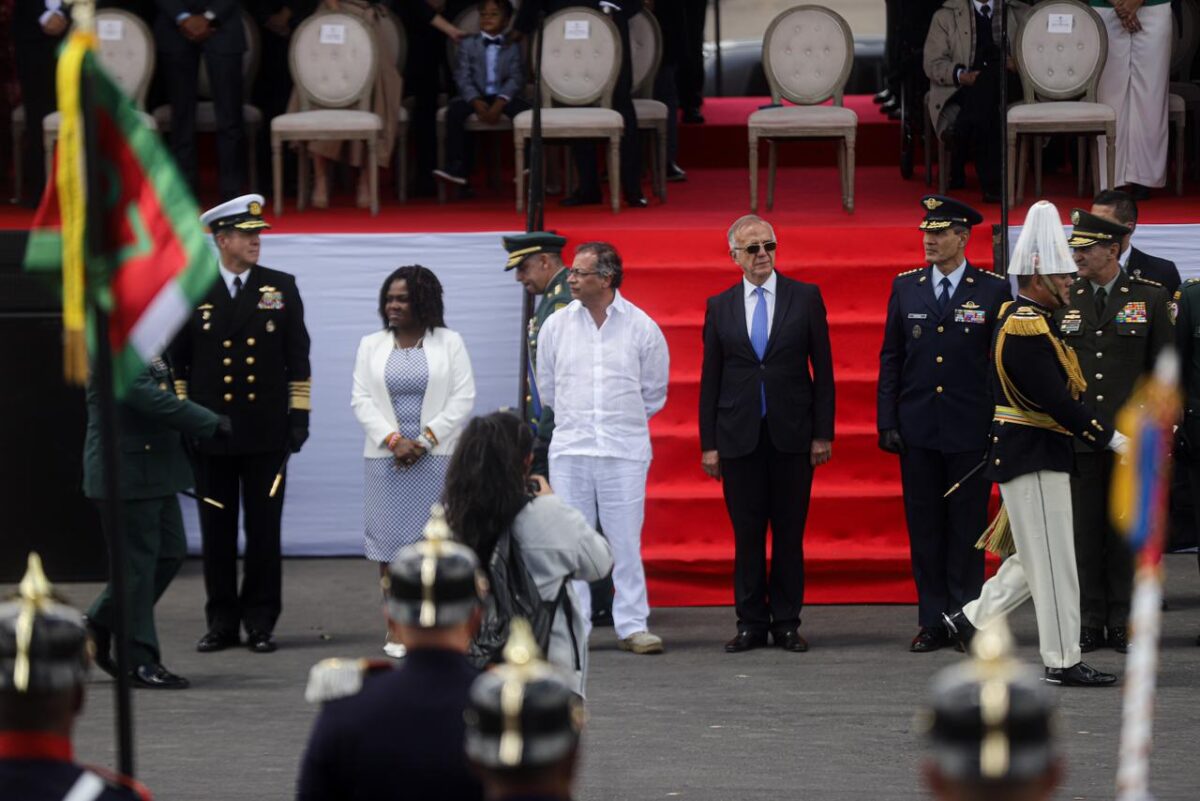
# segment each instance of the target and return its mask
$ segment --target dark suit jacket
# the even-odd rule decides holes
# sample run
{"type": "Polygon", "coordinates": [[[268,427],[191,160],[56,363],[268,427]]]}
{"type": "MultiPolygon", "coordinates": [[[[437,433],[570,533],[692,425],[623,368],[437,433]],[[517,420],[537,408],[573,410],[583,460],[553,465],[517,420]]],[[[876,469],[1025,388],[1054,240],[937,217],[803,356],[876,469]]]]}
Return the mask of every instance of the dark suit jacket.
{"type": "MultiPolygon", "coordinates": [[[[192,472],[180,435],[207,438],[215,433],[218,415],[207,409],[176,397],[171,384],[171,377],[166,365],[159,362],[148,367],[138,376],[117,408],[120,453],[118,490],[123,501],[171,496],[194,485],[192,472]]],[[[84,446],[84,495],[89,498],[105,498],[103,455],[101,446],[99,395],[90,383],[87,392],[88,420],[84,446]]]]}
{"type": "Polygon", "coordinates": [[[158,49],[167,52],[182,52],[195,45],[183,36],[176,21],[178,15],[184,13],[201,14],[211,10],[216,16],[214,34],[200,46],[206,52],[227,54],[244,52],[246,48],[245,34],[240,19],[240,8],[237,0],[155,0],[159,10],[154,25],[154,36],[158,49]]]}
{"type": "Polygon", "coordinates": [[[310,380],[309,335],[305,326],[303,305],[293,275],[255,264],[237,299],[231,299],[224,280],[218,280],[191,316],[171,347],[172,362],[181,393],[210,409],[231,417],[234,433],[226,440],[198,443],[198,451],[209,453],[267,453],[287,449],[289,429],[300,423],[307,427],[308,411],[289,409],[290,383],[310,380]],[[303,421],[292,419],[301,414],[303,421]]]}
{"type": "Polygon", "coordinates": [[[699,410],[701,450],[718,450],[722,458],[744,457],[756,448],[762,424],[760,386],[765,384],[768,426],[773,444],[780,451],[791,453],[808,452],[813,439],[834,439],[834,388],[832,355],[824,304],[818,286],[787,278],[777,272],[777,298],[765,356],[761,363],[751,344],[747,329],[743,281],[708,299],[703,334],[704,347],[699,410]]]}
{"type": "MultiPolygon", "coordinates": [[[[459,46],[454,77],[459,97],[468,102],[487,95],[487,77],[486,46],[482,36],[478,34],[464,39],[459,46]]],[[[520,47],[514,43],[506,42],[499,47],[496,62],[496,95],[502,95],[510,99],[519,96],[525,85],[525,76],[520,47]]]]}
{"type": "Polygon", "coordinates": [[[903,273],[895,278],[888,306],[877,391],[877,426],[880,431],[898,428],[906,445],[949,453],[985,450],[994,405],[988,389],[989,355],[992,337],[1001,304],[1011,299],[1009,282],[996,274],[968,265],[944,313],[939,314],[929,267],[903,273]]]}
{"type": "Polygon", "coordinates": [[[1176,266],[1172,261],[1150,255],[1132,246],[1126,267],[1130,275],[1147,279],[1162,284],[1169,294],[1173,294],[1179,287],[1181,283],[1181,278],[1176,266]]]}

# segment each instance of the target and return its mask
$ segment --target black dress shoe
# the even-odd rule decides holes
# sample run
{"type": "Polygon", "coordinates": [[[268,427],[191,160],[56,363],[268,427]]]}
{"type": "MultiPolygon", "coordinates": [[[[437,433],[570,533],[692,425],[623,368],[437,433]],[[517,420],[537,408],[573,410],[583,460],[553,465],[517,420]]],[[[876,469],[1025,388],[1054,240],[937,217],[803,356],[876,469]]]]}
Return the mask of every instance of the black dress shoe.
{"type": "Polygon", "coordinates": [[[625,203],[631,208],[645,208],[649,205],[647,199],[639,193],[635,195],[625,194],[625,203]]]}
{"type": "Polygon", "coordinates": [[[687,173],[676,164],[674,162],[670,163],[666,172],[666,178],[667,182],[685,182],[687,179],[687,173]]]}
{"type": "Polygon", "coordinates": [[[161,663],[146,663],[135,668],[132,674],[133,685],[151,689],[186,689],[190,684],[187,679],[169,672],[161,663]]]}
{"type": "Polygon", "coordinates": [[[706,121],[699,109],[688,109],[683,112],[682,121],[688,124],[702,124],[706,121]]]}
{"type": "Polygon", "coordinates": [[[1115,684],[1117,679],[1116,675],[1099,672],[1085,663],[1081,662],[1068,668],[1045,668],[1045,682],[1064,686],[1095,687],[1110,686],[1115,684]]]}
{"type": "Polygon", "coordinates": [[[756,633],[745,630],[740,630],[738,634],[724,645],[724,650],[728,653],[737,653],[767,646],[767,638],[765,633],[756,633]]]}
{"type": "Polygon", "coordinates": [[[205,653],[220,651],[241,644],[238,635],[213,630],[209,630],[197,643],[196,648],[198,652],[205,653]]]}
{"type": "Polygon", "coordinates": [[[598,205],[603,201],[599,192],[595,193],[578,193],[564,198],[559,201],[559,205],[565,207],[571,207],[587,205],[598,205]]]}
{"type": "Polygon", "coordinates": [[[1085,653],[1089,653],[1104,645],[1105,641],[1103,631],[1099,628],[1083,626],[1080,631],[1080,639],[1079,641],[1081,652],[1085,653]]]}
{"type": "Polygon", "coordinates": [[[926,653],[934,651],[951,644],[952,640],[945,626],[933,626],[931,627],[922,627],[918,633],[913,639],[910,646],[910,651],[916,653],[926,653]]]}
{"type": "Polygon", "coordinates": [[[772,634],[775,646],[791,652],[808,652],[809,646],[805,638],[801,636],[797,628],[775,632],[772,634]]]}
{"type": "Polygon", "coordinates": [[[894,96],[889,88],[885,88],[874,94],[872,99],[875,104],[879,105],[889,101],[894,96]]]}
{"type": "Polygon", "coordinates": [[[943,621],[949,635],[957,643],[959,650],[964,652],[968,650],[976,631],[975,626],[968,620],[963,612],[960,610],[952,614],[943,614],[943,621]]]}
{"type": "Polygon", "coordinates": [[[1116,651],[1123,654],[1128,652],[1128,641],[1127,628],[1118,626],[1108,628],[1107,644],[1116,651]]]}
{"type": "Polygon", "coordinates": [[[272,635],[267,632],[249,632],[247,638],[247,646],[252,652],[259,653],[270,653],[275,651],[277,647],[272,635]]]}
{"type": "Polygon", "coordinates": [[[894,112],[898,112],[900,107],[898,98],[894,96],[881,104],[880,105],[880,111],[886,114],[894,112]]]}
{"type": "Polygon", "coordinates": [[[117,666],[111,655],[111,631],[90,618],[85,617],[85,626],[95,648],[94,661],[95,665],[111,677],[116,678],[117,674],[117,666]]]}

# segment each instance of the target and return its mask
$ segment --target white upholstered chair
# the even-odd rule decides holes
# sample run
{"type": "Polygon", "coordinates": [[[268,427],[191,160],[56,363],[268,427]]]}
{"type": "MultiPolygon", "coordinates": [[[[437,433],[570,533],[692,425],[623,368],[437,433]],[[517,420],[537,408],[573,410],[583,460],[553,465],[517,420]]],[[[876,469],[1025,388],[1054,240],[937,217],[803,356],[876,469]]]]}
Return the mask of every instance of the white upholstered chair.
{"type": "MultiPolygon", "coordinates": [[[[624,127],[622,116],[611,108],[612,96],[622,57],[622,46],[616,26],[604,15],[587,7],[573,7],[555,12],[544,21],[541,49],[542,139],[602,139],[608,142],[607,164],[612,210],[619,213],[619,146],[624,127]]],[[[524,111],[513,119],[515,175],[520,179],[525,167],[524,145],[532,132],[532,111],[524,111]]],[[[516,180],[516,206],[518,213],[524,209],[524,180],[516,180]]]]}
{"type": "Polygon", "coordinates": [[[770,24],[763,39],[762,61],[775,107],[754,111],[748,119],[750,210],[756,212],[758,205],[758,145],[760,140],[767,140],[769,151],[767,210],[773,208],[776,173],[778,141],[797,139],[838,139],[838,157],[843,206],[848,213],[854,210],[854,174],[857,116],[854,111],[843,107],[843,91],[853,64],[854,48],[851,30],[845,20],[833,10],[815,5],[799,5],[782,12],[770,24]],[[820,105],[831,98],[834,105],[820,105]],[[782,106],[784,100],[796,105],[782,106]]]}
{"type": "MultiPolygon", "coordinates": [[[[96,11],[95,19],[98,36],[98,54],[100,63],[114,83],[134,102],[145,125],[152,130],[157,129],[154,118],[143,111],[146,92],[154,72],[155,50],[150,30],[140,18],[129,12],[116,9],[96,11]]],[[[61,118],[59,112],[55,111],[44,118],[42,125],[47,181],[51,178],[55,143],[57,139],[61,118]]]]}
{"type": "Polygon", "coordinates": [[[666,104],[652,98],[655,81],[662,57],[662,35],[660,25],[651,13],[643,11],[629,19],[632,73],[632,87],[631,91],[639,132],[650,132],[653,136],[651,167],[655,192],[662,202],[666,200],[667,143],[668,111],[666,104]]]}
{"type": "MultiPolygon", "coordinates": [[[[1115,167],[1115,113],[1110,106],[1096,101],[1096,87],[1107,56],[1107,33],[1103,22],[1093,10],[1076,0],[1045,0],[1033,7],[1018,29],[1014,49],[1023,88],[1024,102],[1011,105],[1008,111],[1007,149],[1008,153],[1008,185],[1010,206],[1020,201],[1024,191],[1024,176],[1030,137],[1035,138],[1035,194],[1041,197],[1041,137],[1053,133],[1103,135],[1107,143],[1107,186],[1112,186],[1115,167]],[[1061,15],[1071,19],[1069,32],[1050,31],[1050,14],[1061,15]],[[1018,141],[1021,145],[1019,167],[1017,156],[1018,141]]],[[[1095,186],[1099,187],[1099,141],[1090,136],[1094,149],[1095,186]]]]}
{"type": "Polygon", "coordinates": [[[302,148],[298,162],[298,210],[303,210],[307,201],[309,157],[304,148],[306,142],[323,140],[364,141],[366,148],[371,214],[379,214],[378,177],[378,138],[383,126],[381,118],[369,109],[380,56],[373,33],[355,16],[331,11],[309,17],[294,31],[289,51],[289,65],[302,110],[273,118],[271,125],[274,206],[277,217],[283,212],[282,151],[285,142],[299,142],[302,148]]]}
{"type": "MultiPolygon", "coordinates": [[[[261,43],[258,27],[248,13],[242,9],[240,14],[246,41],[246,50],[243,56],[243,94],[248,97],[257,75],[261,56],[261,43]]],[[[248,103],[243,105],[243,121],[246,134],[247,156],[247,171],[252,191],[256,190],[257,172],[257,137],[261,129],[263,116],[259,108],[248,103]]],[[[205,62],[202,57],[199,71],[198,94],[201,99],[196,106],[195,131],[202,133],[215,133],[217,129],[215,105],[210,99],[212,95],[205,62]]],[[[171,128],[171,107],[163,104],[152,112],[160,131],[166,134],[171,128]]]]}

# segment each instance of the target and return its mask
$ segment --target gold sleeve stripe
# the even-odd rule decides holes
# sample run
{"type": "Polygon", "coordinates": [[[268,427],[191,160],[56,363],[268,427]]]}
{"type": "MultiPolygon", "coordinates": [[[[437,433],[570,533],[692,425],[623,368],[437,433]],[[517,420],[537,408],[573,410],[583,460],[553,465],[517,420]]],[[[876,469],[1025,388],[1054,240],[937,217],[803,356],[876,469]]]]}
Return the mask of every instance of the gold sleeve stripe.
{"type": "Polygon", "coordinates": [[[182,399],[187,399],[188,395],[188,381],[181,379],[175,379],[174,384],[175,394],[182,399]]]}
{"type": "Polygon", "coordinates": [[[311,398],[312,382],[311,378],[300,381],[295,381],[289,382],[289,409],[311,411],[311,398]]]}

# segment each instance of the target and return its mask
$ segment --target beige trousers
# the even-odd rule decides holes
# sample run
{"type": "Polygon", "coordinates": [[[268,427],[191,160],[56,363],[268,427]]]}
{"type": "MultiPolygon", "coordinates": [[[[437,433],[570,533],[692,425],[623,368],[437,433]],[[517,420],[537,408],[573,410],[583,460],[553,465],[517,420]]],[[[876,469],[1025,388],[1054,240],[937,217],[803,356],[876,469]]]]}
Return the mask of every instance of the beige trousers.
{"type": "Polygon", "coordinates": [[[1080,597],[1075,555],[1069,473],[1040,470],[998,485],[1009,515],[1016,553],[1004,561],[995,575],[985,583],[978,599],[967,604],[962,611],[976,628],[985,628],[995,620],[1006,616],[1031,597],[1034,603],[1039,635],[1039,648],[1045,667],[1064,668],[1080,663],[1080,597]]]}
{"type": "MultiPolygon", "coordinates": [[[[1150,187],[1165,186],[1168,151],[1168,100],[1172,22],[1170,3],[1140,8],[1136,15],[1143,29],[1134,35],[1126,31],[1113,8],[1094,8],[1106,25],[1108,37],[1107,58],[1097,86],[1097,100],[1112,107],[1116,116],[1115,158],[1115,184],[1120,187],[1131,182],[1150,187]]],[[[1106,165],[1106,146],[1104,138],[1100,137],[1099,164],[1106,165]]],[[[1107,177],[1101,168],[1101,181],[1106,189],[1107,177]]]]}

